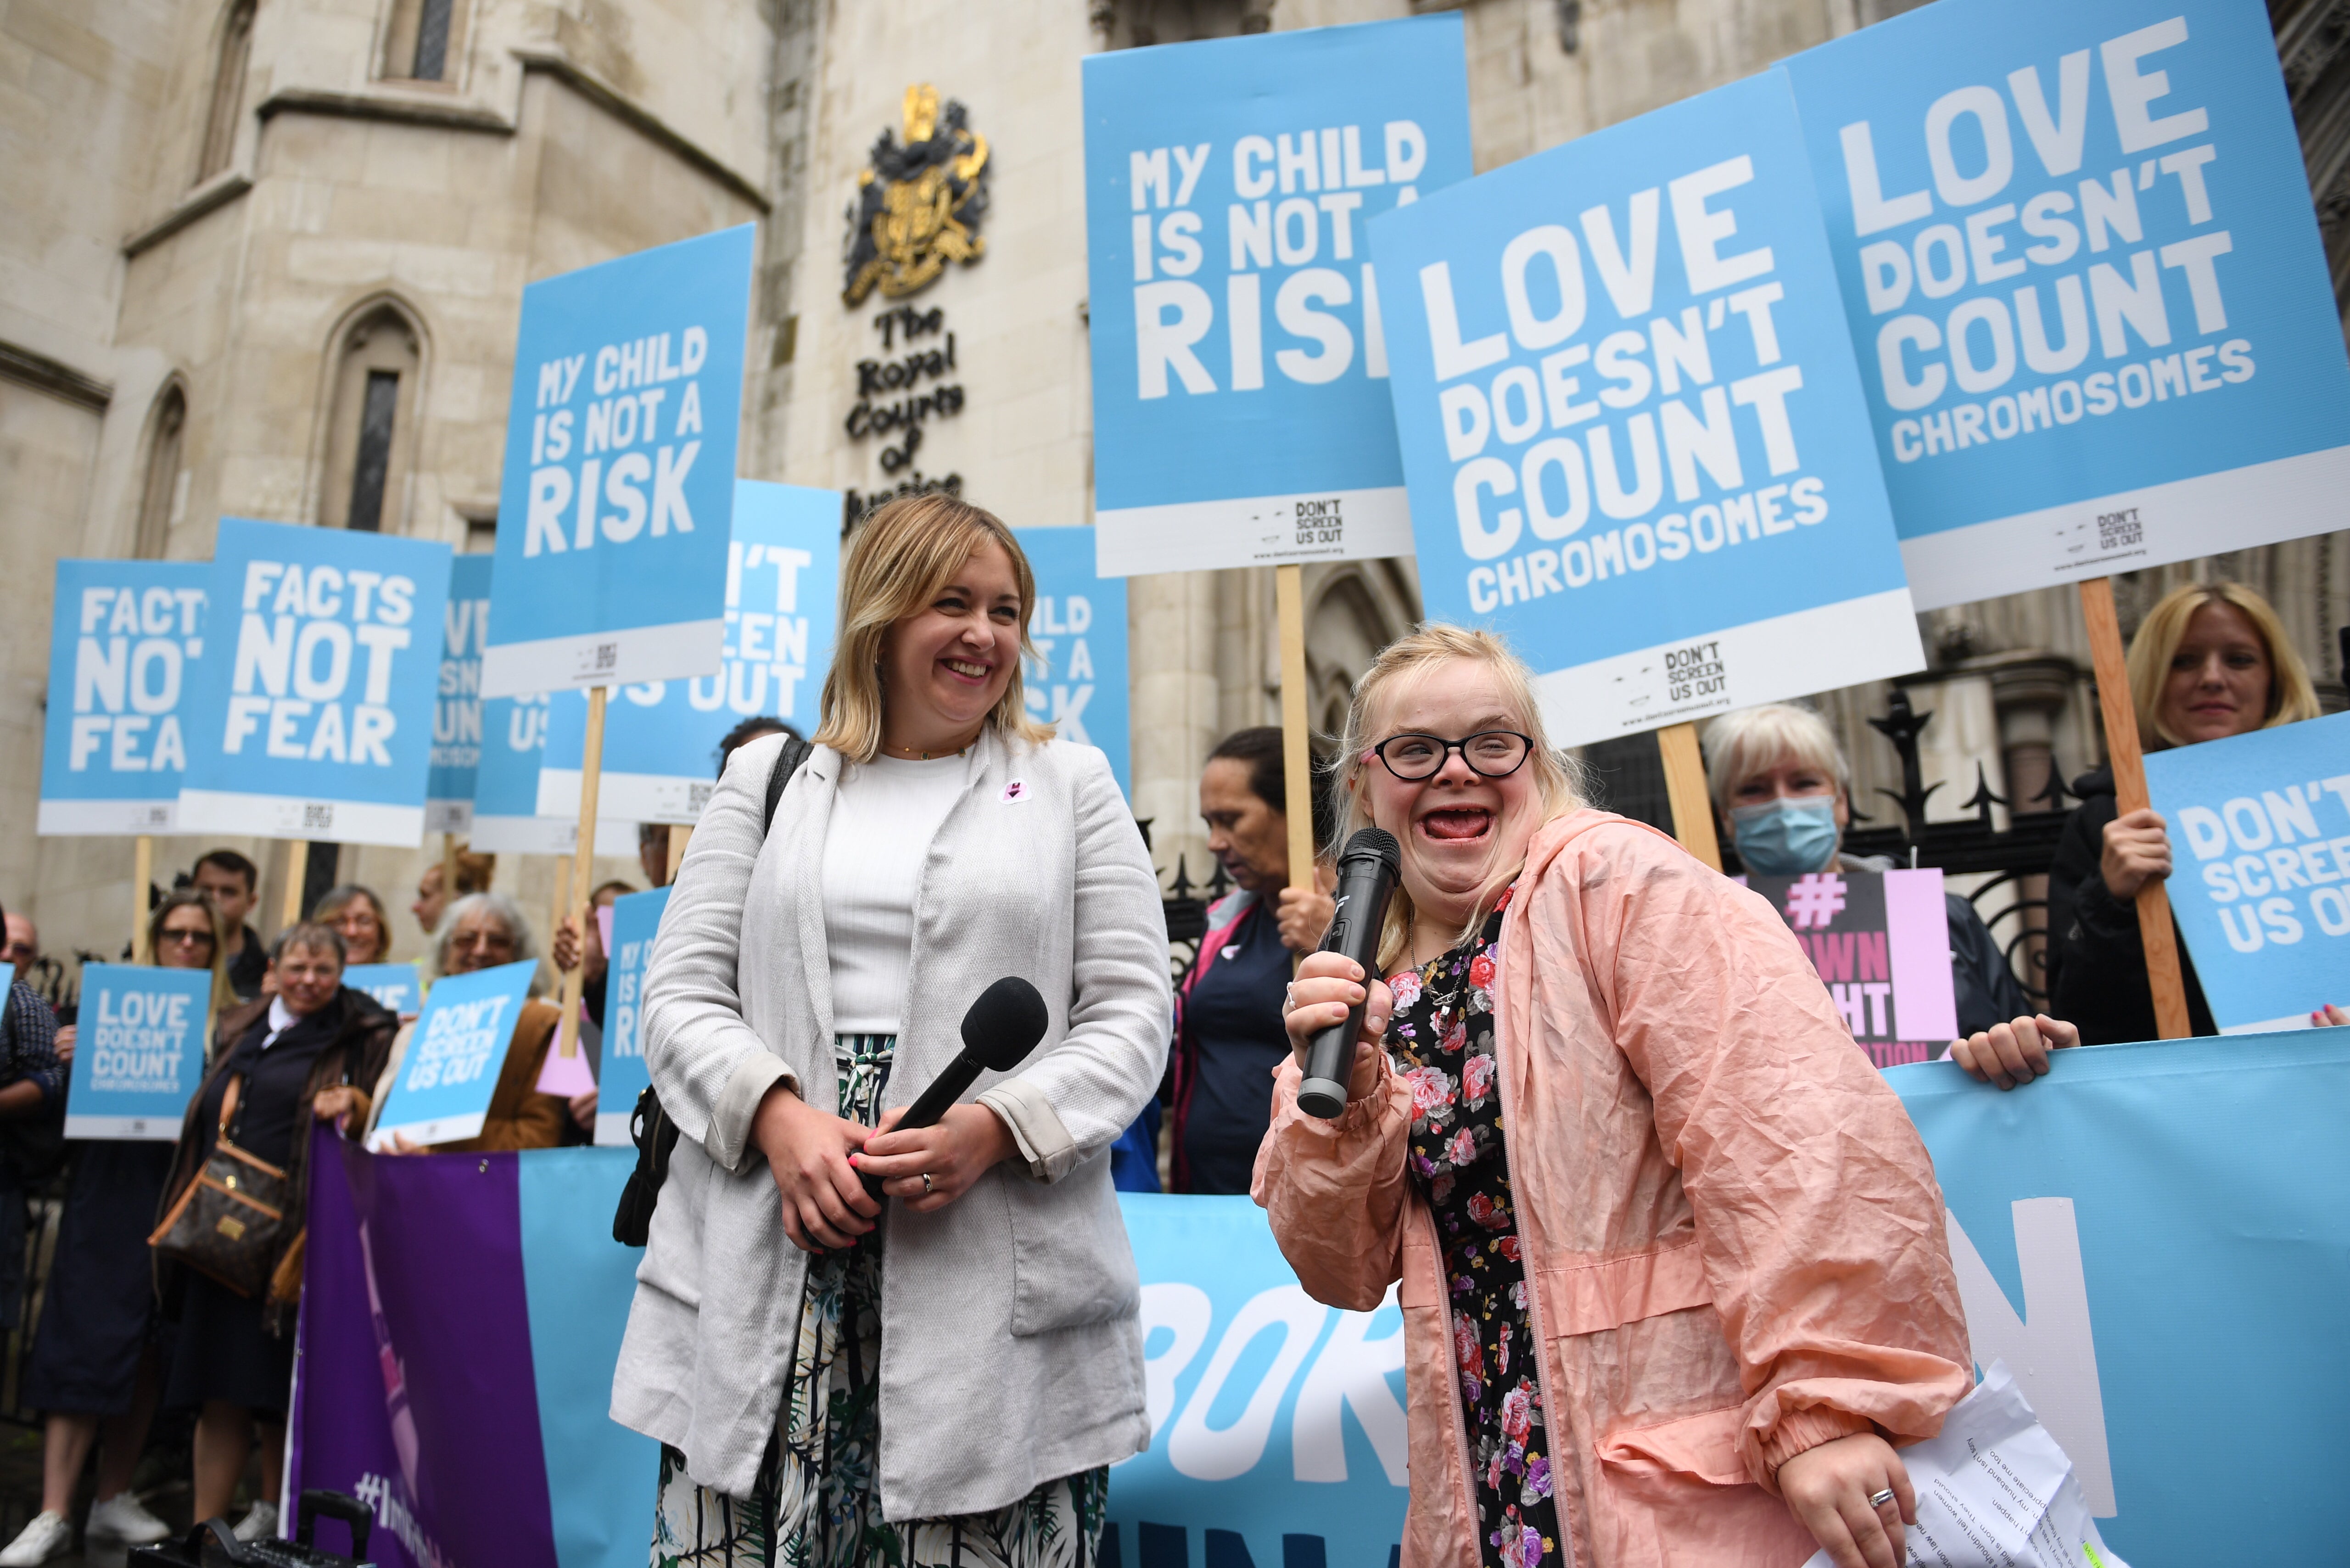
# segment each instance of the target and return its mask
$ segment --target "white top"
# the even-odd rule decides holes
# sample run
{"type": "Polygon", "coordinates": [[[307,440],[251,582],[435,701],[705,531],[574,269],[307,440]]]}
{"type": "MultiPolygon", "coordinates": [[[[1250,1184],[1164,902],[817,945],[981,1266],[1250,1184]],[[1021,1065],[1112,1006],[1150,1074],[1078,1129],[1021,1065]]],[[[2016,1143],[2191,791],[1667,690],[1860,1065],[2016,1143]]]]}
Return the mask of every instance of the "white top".
{"type": "Polygon", "coordinates": [[[267,1015],[269,1029],[263,1041],[261,1049],[265,1052],[282,1033],[298,1021],[286,1006],[282,996],[273,995],[267,1015]]]}
{"type": "Polygon", "coordinates": [[[913,912],[921,867],[941,825],[963,790],[969,770],[966,759],[959,754],[921,761],[878,757],[871,763],[846,765],[827,834],[821,877],[836,1033],[897,1034],[901,1027],[913,934],[913,912]]]}

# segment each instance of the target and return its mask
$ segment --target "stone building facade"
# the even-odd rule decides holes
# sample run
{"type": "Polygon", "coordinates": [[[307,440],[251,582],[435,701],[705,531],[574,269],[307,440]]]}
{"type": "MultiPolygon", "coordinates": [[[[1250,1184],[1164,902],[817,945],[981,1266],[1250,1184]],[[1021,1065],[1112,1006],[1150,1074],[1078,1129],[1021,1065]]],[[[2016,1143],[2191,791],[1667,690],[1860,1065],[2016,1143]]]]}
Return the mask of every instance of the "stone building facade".
{"type": "MultiPolygon", "coordinates": [[[[207,558],[220,514],[389,530],[484,549],[494,528],[503,417],[521,286],[531,279],[745,220],[760,223],[742,465],[744,475],[871,493],[944,480],[1020,526],[1089,523],[1091,457],[1079,67],[1092,50],[1409,14],[1414,0],[1044,0],[1016,8],[922,0],[0,0],[0,565],[16,607],[0,625],[0,901],[35,913],[52,953],[119,949],[132,902],[128,841],[33,837],[53,563],[68,554],[207,558]],[[919,442],[856,421],[860,362],[882,357],[887,300],[845,304],[844,242],[876,139],[918,111],[907,89],[928,84],[986,145],[984,254],[948,270],[911,301],[954,335],[956,409],[921,422],[919,442]]],[[[1465,0],[1477,165],[1488,169],[1715,85],[1906,6],[1901,0],[1465,0]]],[[[1222,571],[1132,581],[1134,801],[1165,870],[1205,868],[1194,785],[1201,759],[1222,732],[1279,714],[1270,573],[1222,571]]],[[[1929,616],[1928,768],[1951,809],[1983,774],[2001,794],[2028,801],[2052,764],[2074,772],[2099,755],[2082,630],[2069,595],[2044,592],[1929,616]]],[[[2272,0],[2340,293],[2350,293],[2350,0],[2272,0]]],[[[2125,618],[2176,576],[2241,576],[2273,597],[2336,706],[2344,688],[2334,629],[2350,618],[2350,535],[2335,535],[2125,580],[2125,618]]],[[[1310,712],[1328,728],[1371,654],[1419,614],[1409,562],[1308,567],[1310,712]]],[[[1860,721],[1884,708],[1883,686],[1823,695],[1855,757],[1862,802],[1891,781],[1892,753],[1860,721]]],[[[399,893],[433,851],[344,850],[338,872],[399,893]]],[[[1631,807],[1653,768],[1635,742],[1595,760],[1631,807]]],[[[499,883],[544,909],[552,864],[500,867],[499,883]]],[[[252,842],[272,910],[289,867],[284,847],[252,842]]],[[[183,867],[204,844],[166,840],[158,867],[183,867]]]]}

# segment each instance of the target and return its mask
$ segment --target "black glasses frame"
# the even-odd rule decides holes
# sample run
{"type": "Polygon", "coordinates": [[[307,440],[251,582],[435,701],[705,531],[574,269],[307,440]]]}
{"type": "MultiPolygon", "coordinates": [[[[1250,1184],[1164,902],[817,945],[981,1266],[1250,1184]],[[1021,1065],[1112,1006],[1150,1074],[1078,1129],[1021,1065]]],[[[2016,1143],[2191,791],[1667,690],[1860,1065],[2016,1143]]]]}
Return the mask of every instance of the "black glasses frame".
{"type": "Polygon", "coordinates": [[[1441,772],[1455,751],[1460,753],[1465,764],[1479,776],[1494,779],[1508,777],[1523,767],[1534,750],[1534,738],[1518,732],[1496,729],[1482,731],[1457,740],[1449,740],[1428,732],[1406,732],[1389,737],[1369,749],[1392,775],[1404,782],[1423,782],[1441,772]],[[1520,742],[1523,748],[1515,763],[1498,773],[1481,767],[1466,750],[1472,742],[1491,735],[1507,735],[1520,742]],[[1409,774],[1398,767],[1388,754],[1388,748],[1406,740],[1426,741],[1441,748],[1435,764],[1423,773],[1409,774]]]}

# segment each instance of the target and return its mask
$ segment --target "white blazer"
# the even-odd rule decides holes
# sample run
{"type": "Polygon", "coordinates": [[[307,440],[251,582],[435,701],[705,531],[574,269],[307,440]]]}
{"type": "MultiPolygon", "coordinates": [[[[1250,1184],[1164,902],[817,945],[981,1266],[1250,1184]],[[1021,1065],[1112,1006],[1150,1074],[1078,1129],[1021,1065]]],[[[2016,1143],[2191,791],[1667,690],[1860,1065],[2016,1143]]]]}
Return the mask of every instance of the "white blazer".
{"type": "MultiPolygon", "coordinates": [[[[1128,1458],[1148,1447],[1138,1274],[1111,1184],[1107,1149],[1157,1089],[1168,1047],[1171,993],[1162,904],[1144,845],[1100,752],[1058,741],[1032,748],[988,730],[970,752],[964,791],[940,827],[920,875],[908,992],[886,1101],[907,1104],[958,1054],[962,1014],[986,986],[1008,973],[1025,976],[1047,1000],[1052,1026],[1016,1074],[982,1077],[979,1096],[1003,1116],[1021,1148],[951,1206],[929,1215],[889,1204],[884,1254],[879,1477],[884,1515],[893,1521],[979,1512],[1009,1504],[1043,1482],[1128,1458]]],[[[775,1182],[747,1133],[759,1099],[778,1081],[827,1109],[837,1096],[821,878],[827,833],[845,759],[819,746],[788,786],[764,839],[760,817],[779,736],[741,747],[709,803],[681,867],[645,982],[644,1038],[651,1083],[681,1133],[654,1216],[614,1384],[612,1418],[682,1451],[691,1478],[733,1496],[748,1496],[777,1417],[804,1289],[806,1258],[785,1239],[775,1182]]]]}

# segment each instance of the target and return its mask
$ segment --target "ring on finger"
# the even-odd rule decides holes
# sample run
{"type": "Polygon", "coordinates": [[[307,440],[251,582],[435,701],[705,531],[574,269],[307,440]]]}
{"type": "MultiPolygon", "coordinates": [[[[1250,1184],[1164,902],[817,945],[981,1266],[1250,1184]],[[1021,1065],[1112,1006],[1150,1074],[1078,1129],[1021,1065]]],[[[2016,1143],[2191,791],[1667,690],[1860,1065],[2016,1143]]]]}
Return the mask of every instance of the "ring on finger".
{"type": "Polygon", "coordinates": [[[1879,1509],[1895,1501],[1896,1493],[1892,1488],[1887,1487],[1869,1495],[1866,1501],[1871,1509],[1879,1509]]]}
{"type": "Polygon", "coordinates": [[[930,1173],[922,1172],[920,1178],[925,1196],[931,1195],[934,1189],[933,1179],[930,1173]]]}

